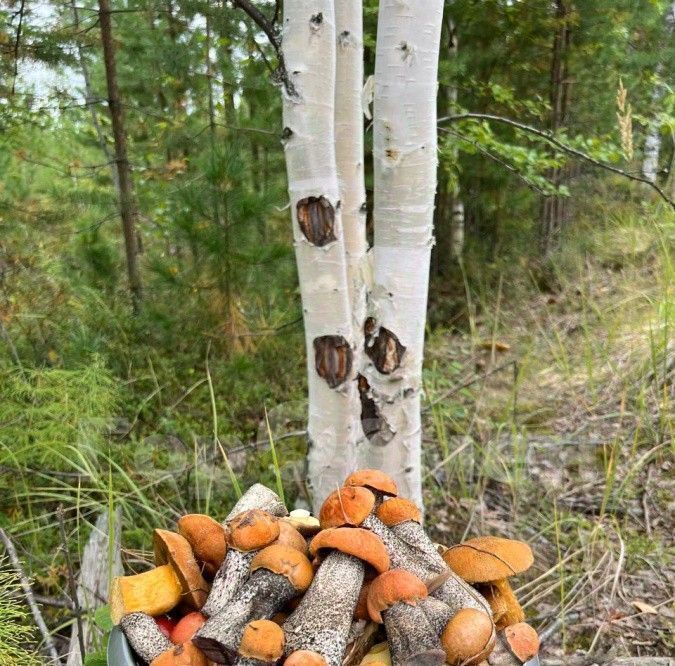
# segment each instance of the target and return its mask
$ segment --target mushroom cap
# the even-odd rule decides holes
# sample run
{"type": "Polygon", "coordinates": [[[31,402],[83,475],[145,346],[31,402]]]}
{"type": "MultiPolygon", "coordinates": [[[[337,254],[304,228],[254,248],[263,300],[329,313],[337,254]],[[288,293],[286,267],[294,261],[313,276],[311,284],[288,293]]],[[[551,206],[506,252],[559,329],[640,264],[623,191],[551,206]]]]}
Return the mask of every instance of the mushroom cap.
{"type": "Polygon", "coordinates": [[[349,486],[366,487],[372,491],[391,496],[398,496],[398,491],[397,486],[393,478],[381,471],[376,469],[362,469],[354,472],[347,477],[343,486],[349,486]]]}
{"type": "Polygon", "coordinates": [[[381,504],[377,511],[377,516],[387,527],[392,527],[407,521],[413,521],[421,524],[422,518],[420,509],[411,501],[404,498],[397,497],[386,501],[381,504]]]}
{"type": "Polygon", "coordinates": [[[250,509],[239,514],[229,523],[230,531],[230,545],[237,550],[244,551],[258,550],[268,545],[278,538],[280,531],[278,519],[267,512],[260,509],[250,509]]]}
{"type": "Polygon", "coordinates": [[[297,509],[290,512],[288,516],[281,519],[283,522],[287,522],[297,529],[303,536],[312,536],[318,532],[321,528],[319,520],[310,514],[309,511],[302,509],[297,509]]]}
{"type": "Polygon", "coordinates": [[[279,575],[285,576],[300,593],[309,588],[313,578],[313,571],[310,561],[303,553],[292,547],[279,544],[274,544],[265,548],[255,555],[251,563],[251,572],[261,568],[267,569],[279,575]]]}
{"type": "Polygon", "coordinates": [[[190,544],[196,559],[204,563],[206,573],[213,577],[225,558],[227,547],[227,539],[224,527],[208,515],[200,514],[188,514],[180,518],[177,523],[178,531],[190,544]]]}
{"type": "Polygon", "coordinates": [[[494,581],[507,578],[529,569],[533,562],[533,554],[529,545],[520,541],[490,536],[474,538],[450,548],[443,554],[444,560],[455,573],[469,583],[477,583],[494,581]]]}
{"type": "Polygon", "coordinates": [[[536,631],[528,623],[522,622],[509,626],[504,629],[504,637],[510,649],[519,660],[524,663],[536,655],[539,651],[540,641],[536,631]]]}
{"type": "Polygon", "coordinates": [[[208,661],[206,655],[202,652],[190,641],[184,643],[164,652],[152,661],[150,666],[208,666],[208,661]]]}
{"type": "Polygon", "coordinates": [[[323,529],[341,527],[346,525],[359,526],[371,513],[375,505],[376,499],[374,494],[366,488],[355,486],[353,487],[344,487],[332,492],[324,502],[320,511],[320,524],[323,529]]]}
{"type": "Polygon", "coordinates": [[[159,566],[166,564],[170,564],[174,571],[183,591],[182,601],[195,610],[199,610],[205,603],[210,587],[201,574],[201,568],[195,557],[189,542],[181,535],[167,530],[155,529],[153,535],[154,562],[159,566]]]}
{"type": "Polygon", "coordinates": [[[273,543],[292,547],[306,555],[308,554],[308,545],[305,539],[302,535],[291,523],[281,519],[278,523],[280,529],[278,538],[273,543]]]}
{"type": "Polygon", "coordinates": [[[359,665],[363,666],[367,664],[371,666],[392,666],[391,656],[388,642],[382,642],[373,646],[367,654],[365,655],[359,665]]]}
{"type": "Polygon", "coordinates": [[[380,573],[389,569],[390,563],[388,554],[383,542],[378,536],[368,530],[360,528],[331,528],[323,530],[315,536],[310,545],[310,555],[316,555],[321,549],[335,549],[359,559],[370,565],[380,573]]]}
{"type": "Polygon", "coordinates": [[[367,604],[368,613],[373,621],[381,624],[383,620],[380,614],[399,602],[415,605],[419,601],[427,597],[428,593],[426,585],[415,575],[402,569],[393,569],[383,573],[372,582],[368,591],[367,604]]]}
{"type": "Polygon", "coordinates": [[[327,662],[323,656],[315,652],[307,650],[300,650],[292,653],[289,656],[284,662],[284,666],[328,666],[327,662]]]}
{"type": "Polygon", "coordinates": [[[441,636],[441,642],[446,654],[446,663],[451,664],[475,664],[485,659],[494,646],[494,625],[487,613],[471,608],[462,608],[449,620],[441,636]]]}
{"type": "Polygon", "coordinates": [[[246,624],[240,643],[238,653],[242,657],[256,659],[267,662],[275,662],[280,659],[283,653],[285,642],[284,632],[279,625],[269,620],[256,620],[246,624]]]}

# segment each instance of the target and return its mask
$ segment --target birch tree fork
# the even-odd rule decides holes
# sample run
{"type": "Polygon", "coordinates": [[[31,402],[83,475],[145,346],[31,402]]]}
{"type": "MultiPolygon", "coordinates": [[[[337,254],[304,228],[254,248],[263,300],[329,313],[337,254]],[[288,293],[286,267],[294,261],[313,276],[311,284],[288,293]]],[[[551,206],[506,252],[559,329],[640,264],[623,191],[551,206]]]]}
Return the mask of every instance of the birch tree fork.
{"type": "Polygon", "coordinates": [[[433,220],[437,157],[436,104],[438,59],[443,7],[443,0],[422,0],[418,1],[382,0],[379,7],[375,73],[374,116],[374,282],[371,298],[371,315],[366,324],[366,353],[371,361],[366,371],[378,426],[370,435],[360,466],[380,468],[394,477],[401,493],[421,506],[421,430],[420,395],[433,220]]]}
{"type": "Polygon", "coordinates": [[[355,381],[351,381],[353,364],[353,334],[335,150],[334,115],[336,44],[334,3],[329,0],[287,0],[284,4],[282,50],[288,81],[282,89],[283,101],[284,144],[296,258],[301,292],[307,352],[309,406],[308,423],[308,471],[317,507],[354,467],[355,457],[357,398],[355,381]]]}

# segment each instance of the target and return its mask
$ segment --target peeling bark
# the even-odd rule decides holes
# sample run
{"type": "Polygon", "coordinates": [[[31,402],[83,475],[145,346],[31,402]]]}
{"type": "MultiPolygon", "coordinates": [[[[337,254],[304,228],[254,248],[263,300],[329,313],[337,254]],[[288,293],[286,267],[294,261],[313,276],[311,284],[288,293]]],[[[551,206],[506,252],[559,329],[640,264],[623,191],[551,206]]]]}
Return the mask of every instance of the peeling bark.
{"type": "Polygon", "coordinates": [[[335,388],[341,385],[349,378],[352,368],[352,350],[348,342],[343,336],[331,335],[325,335],[314,339],[315,366],[318,375],[326,381],[331,388],[335,388]]]}
{"type": "Polygon", "coordinates": [[[324,0],[287,0],[284,4],[283,35],[283,56],[292,86],[283,90],[284,147],[286,160],[296,256],[301,292],[306,340],[309,402],[308,429],[308,477],[314,493],[314,504],[317,511],[325,498],[355,466],[355,444],[358,433],[358,397],[355,382],[345,382],[333,388],[318,372],[319,365],[313,357],[315,339],[325,336],[341,336],[353,350],[354,341],[335,149],[335,76],[336,58],[335,3],[324,0]]]}
{"type": "Polygon", "coordinates": [[[400,342],[397,336],[391,331],[383,327],[379,327],[377,333],[374,332],[376,325],[375,321],[372,317],[367,319],[364,327],[365,335],[365,352],[380,373],[386,375],[390,374],[400,367],[406,349],[400,342]]]}

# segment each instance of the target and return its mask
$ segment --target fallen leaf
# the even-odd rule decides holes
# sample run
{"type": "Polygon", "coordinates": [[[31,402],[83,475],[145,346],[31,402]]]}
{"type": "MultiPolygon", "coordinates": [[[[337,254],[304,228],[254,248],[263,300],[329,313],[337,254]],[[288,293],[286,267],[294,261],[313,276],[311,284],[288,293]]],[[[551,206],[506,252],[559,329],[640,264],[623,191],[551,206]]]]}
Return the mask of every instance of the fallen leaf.
{"type": "Polygon", "coordinates": [[[481,349],[490,350],[494,347],[497,352],[505,352],[510,351],[511,347],[508,343],[497,341],[483,341],[478,344],[481,349]]]}
{"type": "Polygon", "coordinates": [[[642,613],[655,615],[659,615],[659,611],[652,605],[640,600],[634,600],[630,603],[642,613]]]}

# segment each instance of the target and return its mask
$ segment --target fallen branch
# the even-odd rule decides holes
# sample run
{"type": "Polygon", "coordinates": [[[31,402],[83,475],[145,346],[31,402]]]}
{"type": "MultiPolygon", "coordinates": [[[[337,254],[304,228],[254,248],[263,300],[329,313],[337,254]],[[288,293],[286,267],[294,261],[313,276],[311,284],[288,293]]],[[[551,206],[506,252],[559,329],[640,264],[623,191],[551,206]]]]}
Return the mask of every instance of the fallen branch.
{"type": "Polygon", "coordinates": [[[36,624],[42,636],[45,650],[55,663],[60,664],[61,661],[53,639],[41,613],[33,594],[30,582],[24,571],[14,546],[4,529],[0,528],[0,538],[8,554],[10,561],[18,576],[26,599],[36,624]]]}

